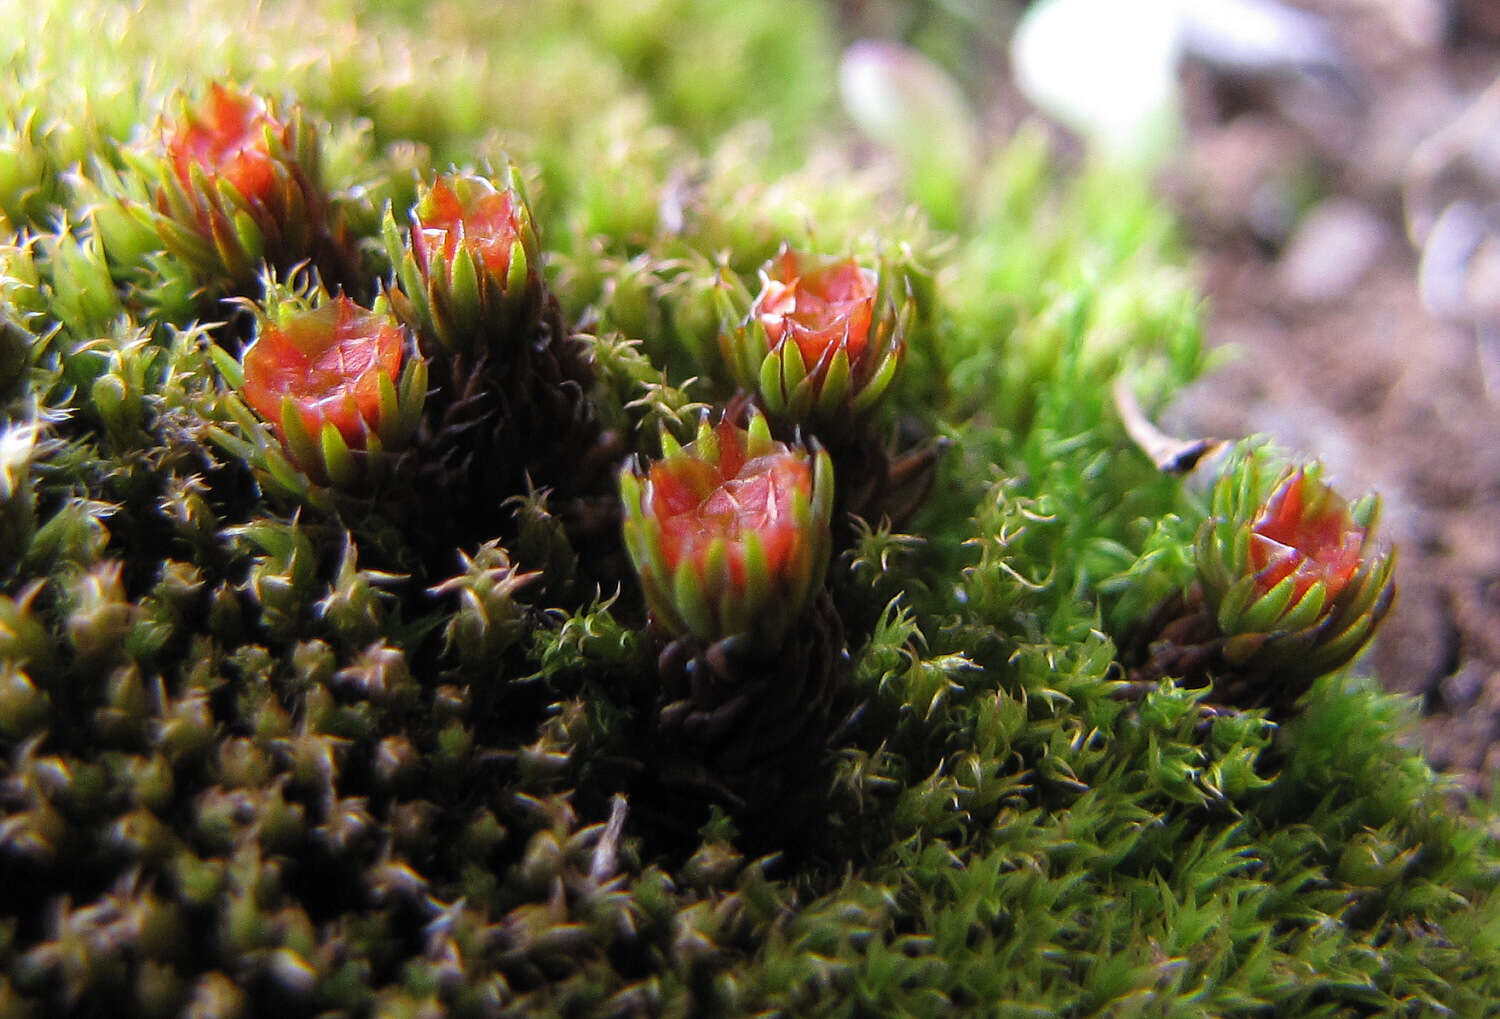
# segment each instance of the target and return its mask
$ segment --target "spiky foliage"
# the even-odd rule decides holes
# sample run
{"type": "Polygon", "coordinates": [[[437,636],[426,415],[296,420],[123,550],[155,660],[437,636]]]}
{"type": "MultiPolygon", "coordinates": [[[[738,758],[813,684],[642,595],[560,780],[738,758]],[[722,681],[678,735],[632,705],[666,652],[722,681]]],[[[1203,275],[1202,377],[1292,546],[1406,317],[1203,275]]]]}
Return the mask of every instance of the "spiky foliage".
{"type": "Polygon", "coordinates": [[[1215,702],[1240,707],[1265,707],[1277,718],[1286,718],[1316,679],[1345,665],[1365,648],[1395,599],[1394,551],[1377,542],[1378,496],[1367,496],[1351,506],[1322,480],[1321,464],[1287,467],[1270,451],[1253,443],[1235,453],[1212,489],[1210,517],[1200,525],[1193,549],[1194,581],[1169,595],[1125,640],[1124,657],[1137,693],[1168,675],[1193,686],[1211,685],[1215,702]]]}
{"type": "Polygon", "coordinates": [[[879,273],[852,260],[815,259],[785,248],[760,271],[760,290],[739,323],[725,323],[719,342],[736,383],[757,396],[771,414],[830,432],[873,408],[894,378],[915,301],[903,294],[900,312],[888,280],[884,287],[879,273]]]}
{"type": "Polygon", "coordinates": [[[754,413],[745,429],[727,419],[714,428],[704,419],[693,442],[684,447],[664,433],[662,460],[645,468],[626,469],[621,475],[625,542],[656,621],[677,636],[693,635],[709,642],[735,636],[764,643],[773,651],[790,624],[807,609],[822,585],[830,552],[829,523],[834,484],[831,460],[823,450],[795,450],[773,439],[764,417],[754,413]]]}
{"type": "Polygon", "coordinates": [[[384,241],[402,289],[395,292],[417,328],[453,352],[473,355],[493,341],[493,334],[514,337],[541,285],[539,271],[539,243],[517,169],[509,167],[503,187],[497,189],[488,179],[474,175],[444,175],[422,190],[410,213],[410,244],[403,244],[389,209],[382,226],[384,241]]]}
{"type": "Polygon", "coordinates": [[[479,9],[145,3],[83,2],[8,6],[0,145],[0,856],[0,1012],[24,1014],[682,1015],[851,1014],[1481,1015],[1500,997],[1496,842],[1488,806],[1460,813],[1402,735],[1406,708],[1343,670],[1315,677],[1294,718],[1206,708],[1210,693],[1169,672],[1126,699],[1119,638],[1194,580],[1207,506],[1128,444],[1109,393],[1123,374],[1152,408],[1204,367],[1195,298],[1168,220],[1136,182],[1102,171],[1059,175],[1042,133],[1025,130],[989,155],[973,186],[946,190],[935,231],[881,163],[861,171],[832,134],[802,159],[835,55],[825,8],[788,2],[510,3],[479,9]],[[128,211],[155,195],[133,156],[181,96],[207,96],[214,83],[299,108],[317,139],[329,215],[356,241],[350,300],[403,289],[404,225],[436,168],[517,165],[533,200],[537,283],[515,328],[465,353],[427,336],[430,390],[394,484],[351,492],[309,480],[265,421],[232,395],[253,322],[128,211]],[[782,245],[875,263],[899,252],[912,302],[900,366],[858,429],[875,470],[835,459],[827,584],[769,654],[652,628],[621,530],[616,472],[630,453],[655,461],[734,396],[718,347],[720,286],[750,288],[782,245]],[[900,513],[841,519],[870,475],[903,496],[900,513]],[[947,447],[926,485],[887,485],[902,452],[947,447]]]}
{"type": "Polygon", "coordinates": [[[421,352],[430,360],[437,389],[421,424],[417,485],[433,492],[450,492],[451,498],[425,501],[436,513],[425,518],[420,503],[408,525],[435,538],[422,555],[430,563],[445,556],[452,545],[485,540],[495,534],[494,520],[507,506],[518,505],[516,531],[534,530],[534,511],[547,512],[517,495],[542,491],[556,496],[563,525],[562,544],[587,543],[612,528],[617,515],[606,478],[609,461],[620,453],[617,438],[602,431],[590,395],[595,379],[583,338],[572,334],[557,299],[542,280],[538,237],[517,169],[509,167],[498,185],[475,174],[451,172],[420,188],[403,236],[389,207],[380,228],[396,281],[389,298],[417,335],[421,352]]]}
{"type": "Polygon", "coordinates": [[[144,140],[117,150],[123,169],[95,156],[94,181],[80,180],[80,194],[87,195],[112,257],[128,266],[161,249],[186,268],[187,277],[211,294],[251,292],[264,265],[285,273],[304,262],[314,265],[330,285],[353,286],[357,281],[356,257],[323,185],[319,131],[296,105],[283,112],[272,99],[213,80],[200,96],[180,95],[144,140]]]}
{"type": "Polygon", "coordinates": [[[1306,680],[1339,668],[1363,649],[1390,606],[1394,593],[1394,555],[1376,548],[1375,527],[1379,511],[1379,497],[1367,496],[1351,507],[1321,479],[1322,467],[1316,463],[1287,471],[1259,499],[1249,494],[1264,486],[1260,458],[1251,456],[1238,472],[1228,471],[1215,487],[1211,520],[1202,527],[1195,549],[1207,604],[1228,639],[1224,653],[1232,662],[1273,664],[1289,681],[1306,680]]]}
{"type": "Polygon", "coordinates": [[[345,296],[332,297],[318,289],[287,291],[268,278],[264,305],[249,305],[256,320],[255,336],[237,363],[218,346],[209,350],[239,398],[276,432],[286,458],[259,442],[252,451],[246,439],[225,442],[231,451],[273,474],[287,475],[286,459],[315,482],[353,490],[390,472],[387,453],[401,450],[416,432],[427,394],[427,367],[382,299],[374,309],[361,308],[345,296]]]}

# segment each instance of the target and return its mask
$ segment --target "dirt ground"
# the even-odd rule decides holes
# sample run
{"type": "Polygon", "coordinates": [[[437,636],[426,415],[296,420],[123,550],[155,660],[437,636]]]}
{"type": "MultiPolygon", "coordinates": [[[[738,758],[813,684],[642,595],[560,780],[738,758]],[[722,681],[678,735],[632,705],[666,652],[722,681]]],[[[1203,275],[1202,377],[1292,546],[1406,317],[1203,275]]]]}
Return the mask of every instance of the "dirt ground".
{"type": "Polygon", "coordinates": [[[1232,75],[1200,65],[1184,69],[1189,129],[1184,152],[1165,177],[1166,192],[1185,214],[1210,305],[1209,342],[1238,348],[1239,356],[1186,394],[1167,422],[1180,433],[1228,437],[1265,431],[1295,450],[1321,457],[1345,492],[1380,491],[1384,499],[1383,533],[1399,547],[1399,599],[1372,653],[1374,667],[1388,688],[1421,698],[1421,735],[1434,766],[1452,771],[1467,789],[1486,792],[1500,771],[1500,83],[1500,5],[1429,0],[1321,0],[1300,5],[1325,17],[1344,63],[1311,77],[1280,72],[1232,75]]]}

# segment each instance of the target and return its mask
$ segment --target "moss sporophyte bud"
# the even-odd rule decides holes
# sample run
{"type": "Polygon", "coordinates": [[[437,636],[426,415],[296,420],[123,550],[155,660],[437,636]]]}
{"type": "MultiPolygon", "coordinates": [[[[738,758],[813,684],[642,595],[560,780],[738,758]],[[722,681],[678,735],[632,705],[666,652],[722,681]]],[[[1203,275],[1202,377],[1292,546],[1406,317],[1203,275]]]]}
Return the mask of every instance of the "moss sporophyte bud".
{"type": "Polygon", "coordinates": [[[833,259],[797,253],[786,247],[760,271],[761,289],[742,322],[721,332],[721,348],[738,385],[757,394],[768,411],[800,423],[812,420],[826,422],[861,414],[876,404],[894,378],[912,305],[908,299],[898,313],[894,300],[883,298],[881,274],[851,258],[833,259]]]}
{"type": "Polygon", "coordinates": [[[1263,501],[1257,502],[1259,466],[1253,457],[1238,470],[1229,472],[1215,485],[1212,518],[1201,530],[1197,542],[1198,571],[1207,604],[1225,637],[1224,656],[1231,663],[1265,665],[1288,677],[1315,677],[1343,666],[1362,650],[1394,600],[1393,553],[1375,548],[1372,538],[1379,510],[1379,497],[1367,496],[1351,506],[1321,480],[1321,466],[1314,464],[1284,472],[1263,501]]]}
{"type": "Polygon", "coordinates": [[[486,329],[505,324],[508,316],[522,308],[539,268],[539,244],[517,172],[510,169],[499,187],[486,178],[468,174],[452,174],[440,177],[422,191],[410,215],[410,245],[403,245],[393,216],[387,215],[384,228],[385,242],[416,326],[433,334],[446,348],[464,350],[486,329]]]}
{"type": "Polygon", "coordinates": [[[360,477],[354,451],[377,452],[402,446],[415,430],[425,394],[426,374],[422,360],[408,356],[406,331],[390,314],[363,308],[341,295],[314,306],[289,300],[261,320],[258,336],[242,356],[243,396],[252,409],[273,426],[294,463],[316,480],[349,486],[360,477]]]}
{"type": "Polygon", "coordinates": [[[664,434],[664,457],[643,471],[627,467],[621,474],[625,542],[655,619],[676,636],[691,635],[710,642],[745,633],[774,645],[819,592],[830,555],[829,521],[833,495],[832,463],[822,448],[807,449],[773,440],[764,417],[754,415],[745,429],[726,421],[713,428],[703,421],[694,441],[683,447],[664,434]]]}
{"type": "Polygon", "coordinates": [[[318,142],[296,111],[284,117],[265,98],[215,83],[199,104],[183,102],[176,117],[161,126],[164,165],[157,179],[156,203],[162,219],[155,225],[167,246],[207,276],[226,276],[237,284],[252,282],[263,260],[282,267],[310,258],[319,259],[328,243],[324,199],[319,187],[318,142]]]}
{"type": "Polygon", "coordinates": [[[420,269],[429,273],[435,255],[440,255],[451,271],[461,250],[475,261],[478,268],[493,278],[504,280],[513,261],[524,262],[524,250],[513,259],[513,248],[519,244],[523,226],[518,201],[510,191],[495,190],[486,180],[465,177],[452,183],[446,179],[438,179],[416,208],[414,215],[413,249],[420,269]],[[467,201],[461,199],[453,184],[466,193],[467,201]]]}
{"type": "Polygon", "coordinates": [[[265,204],[270,198],[276,182],[271,140],[285,137],[286,127],[274,118],[264,100],[256,96],[232,91],[215,82],[202,106],[188,112],[183,121],[178,123],[168,143],[168,150],[174,170],[183,187],[191,192],[195,167],[208,177],[227,182],[247,202],[265,204]]]}

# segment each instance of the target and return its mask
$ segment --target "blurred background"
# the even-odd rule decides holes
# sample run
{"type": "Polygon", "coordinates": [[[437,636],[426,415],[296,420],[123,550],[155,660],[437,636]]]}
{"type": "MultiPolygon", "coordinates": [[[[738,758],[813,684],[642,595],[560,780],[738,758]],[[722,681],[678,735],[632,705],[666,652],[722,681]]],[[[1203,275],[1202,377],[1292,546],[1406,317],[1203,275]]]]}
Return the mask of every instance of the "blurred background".
{"type": "MultiPolygon", "coordinates": [[[[1400,597],[1372,657],[1384,685],[1419,699],[1422,738],[1436,767],[1452,770],[1469,790],[1487,791],[1500,766],[1500,3],[1490,0],[1135,0],[1048,0],[1030,5],[951,1],[920,4],[843,0],[838,13],[850,36],[897,40],[919,51],[947,73],[977,113],[981,142],[1007,137],[1040,115],[1063,162],[1108,161],[1124,173],[1147,172],[1181,219],[1185,245],[1207,300],[1207,338],[1228,356],[1168,411],[1163,424],[1176,434],[1226,437],[1266,432],[1294,451],[1322,458],[1345,493],[1376,489],[1385,497],[1384,534],[1400,546],[1400,597]]],[[[878,136],[851,83],[851,65],[871,55],[847,51],[842,70],[846,113],[878,136]]]]}

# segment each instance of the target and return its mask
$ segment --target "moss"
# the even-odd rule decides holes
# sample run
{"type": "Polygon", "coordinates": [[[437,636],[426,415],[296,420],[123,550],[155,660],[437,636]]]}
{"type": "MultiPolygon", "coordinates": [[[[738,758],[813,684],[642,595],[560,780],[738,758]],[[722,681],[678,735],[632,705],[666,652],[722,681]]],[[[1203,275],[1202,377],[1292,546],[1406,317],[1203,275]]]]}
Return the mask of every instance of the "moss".
{"type": "MultiPolygon", "coordinates": [[[[1128,685],[1125,651],[1195,580],[1194,540],[1210,511],[1191,484],[1161,473],[1127,439],[1110,393],[1122,376],[1152,409],[1208,366],[1198,305],[1172,221],[1141,183],[1090,169],[1063,175],[1039,130],[994,144],[950,231],[935,228],[885,164],[857,167],[846,140],[827,133],[837,41],[830,7],[776,2],[456,5],[126,4],[91,1],[7,9],[0,168],[0,1013],[13,1014],[750,1015],[1480,1015],[1500,998],[1500,857],[1488,804],[1453,811],[1447,787],[1402,740],[1411,708],[1347,670],[1320,678],[1292,712],[1236,711],[1181,674],[1128,685]],[[455,165],[525,183],[546,275],[504,321],[530,352],[498,364],[472,336],[460,365],[412,320],[409,353],[438,365],[413,441],[346,486],[305,476],[233,390],[257,309],[312,280],[287,272],[225,282],[155,216],[161,118],[220,79],[297,106],[319,144],[331,242],[347,246],[352,293],[393,288],[407,210],[432,172],[455,165]],[[702,416],[736,396],[718,347],[725,307],[748,306],[759,268],[781,247],[898,266],[911,298],[901,370],[862,430],[834,450],[835,483],[896,487],[905,518],[836,520],[827,586],[768,665],[739,647],[687,647],[654,624],[620,541],[617,470],[693,437],[702,416]]],[[[944,14],[908,25],[951,62],[967,50],[944,14]]]]}

